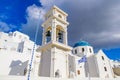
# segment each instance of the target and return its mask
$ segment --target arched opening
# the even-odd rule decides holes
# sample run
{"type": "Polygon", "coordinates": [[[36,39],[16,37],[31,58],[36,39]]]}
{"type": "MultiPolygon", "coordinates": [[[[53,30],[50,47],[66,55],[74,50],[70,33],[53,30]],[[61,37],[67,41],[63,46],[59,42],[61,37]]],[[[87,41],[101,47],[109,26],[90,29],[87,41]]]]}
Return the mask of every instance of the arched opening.
{"type": "Polygon", "coordinates": [[[57,25],[56,32],[56,40],[61,43],[64,43],[64,36],[65,32],[63,28],[61,27],[63,26],[57,25]]]}
{"type": "Polygon", "coordinates": [[[46,38],[46,42],[49,42],[51,39],[51,27],[48,27],[46,30],[46,36],[45,34],[46,38]]]}
{"type": "Polygon", "coordinates": [[[84,50],[86,49],[82,48],[82,52],[86,51],[84,50]]]}
{"type": "Polygon", "coordinates": [[[57,71],[55,73],[55,77],[59,78],[60,76],[60,72],[58,68],[57,71]]]}
{"type": "Polygon", "coordinates": [[[59,14],[58,17],[61,18],[63,17],[59,14]]]}
{"type": "Polygon", "coordinates": [[[91,48],[90,47],[89,50],[91,54],[92,52],[91,48]]]}

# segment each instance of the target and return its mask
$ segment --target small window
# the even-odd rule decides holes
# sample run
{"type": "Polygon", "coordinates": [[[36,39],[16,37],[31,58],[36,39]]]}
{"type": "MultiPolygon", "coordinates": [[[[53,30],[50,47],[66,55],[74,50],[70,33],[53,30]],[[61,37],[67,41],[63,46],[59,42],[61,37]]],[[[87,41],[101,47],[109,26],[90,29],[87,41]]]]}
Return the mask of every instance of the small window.
{"type": "Polygon", "coordinates": [[[7,40],[4,41],[7,42],[7,40]]]}
{"type": "Polygon", "coordinates": [[[92,52],[91,48],[90,47],[89,50],[91,54],[92,52]]]}
{"type": "Polygon", "coordinates": [[[63,17],[59,14],[58,17],[61,18],[63,17]]]}
{"type": "Polygon", "coordinates": [[[107,71],[107,69],[108,68],[104,67],[104,70],[107,71]]]}
{"type": "Polygon", "coordinates": [[[78,69],[77,74],[80,75],[80,70],[79,71],[78,69]]]}
{"type": "Polygon", "coordinates": [[[75,54],[77,54],[77,49],[75,49],[75,54]]]}
{"type": "Polygon", "coordinates": [[[82,52],[84,52],[84,48],[82,48],[82,52]]]}
{"type": "Polygon", "coordinates": [[[102,60],[104,60],[104,57],[102,55],[102,60]]]}
{"type": "Polygon", "coordinates": [[[25,68],[24,70],[24,74],[25,76],[27,72],[27,68],[25,68]]]}
{"type": "Polygon", "coordinates": [[[21,52],[21,49],[18,49],[18,52],[21,52]]]}

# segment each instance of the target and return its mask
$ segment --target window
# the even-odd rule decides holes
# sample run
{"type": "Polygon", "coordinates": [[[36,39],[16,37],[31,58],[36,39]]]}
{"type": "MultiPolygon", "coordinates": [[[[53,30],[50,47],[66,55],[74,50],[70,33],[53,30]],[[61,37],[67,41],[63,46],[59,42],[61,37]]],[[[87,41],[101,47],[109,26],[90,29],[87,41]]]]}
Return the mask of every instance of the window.
{"type": "Polygon", "coordinates": [[[78,69],[77,74],[80,75],[80,70],[79,71],[78,69]]]}
{"type": "Polygon", "coordinates": [[[51,39],[51,30],[48,30],[46,33],[46,42],[49,42],[51,39]]]}
{"type": "Polygon", "coordinates": [[[89,50],[91,54],[92,52],[91,48],[90,47],[89,50]]]}
{"type": "Polygon", "coordinates": [[[82,48],[82,52],[84,52],[84,48],[82,48]]]}
{"type": "Polygon", "coordinates": [[[102,55],[102,60],[104,60],[104,57],[102,55]]]}
{"type": "Polygon", "coordinates": [[[24,74],[25,76],[27,72],[27,68],[25,68],[24,70],[24,74]]]}
{"type": "Polygon", "coordinates": [[[63,17],[59,14],[58,17],[61,18],[63,17]]]}
{"type": "Polygon", "coordinates": [[[75,54],[77,54],[77,49],[75,49],[75,54]]]}
{"type": "Polygon", "coordinates": [[[60,73],[59,68],[55,73],[55,77],[60,77],[60,73]]]}
{"type": "Polygon", "coordinates": [[[7,40],[4,41],[7,42],[7,40]]]}
{"type": "Polygon", "coordinates": [[[104,67],[104,70],[107,71],[107,69],[108,68],[104,67]]]}
{"type": "Polygon", "coordinates": [[[18,52],[21,52],[21,49],[18,49],[18,52]]]}

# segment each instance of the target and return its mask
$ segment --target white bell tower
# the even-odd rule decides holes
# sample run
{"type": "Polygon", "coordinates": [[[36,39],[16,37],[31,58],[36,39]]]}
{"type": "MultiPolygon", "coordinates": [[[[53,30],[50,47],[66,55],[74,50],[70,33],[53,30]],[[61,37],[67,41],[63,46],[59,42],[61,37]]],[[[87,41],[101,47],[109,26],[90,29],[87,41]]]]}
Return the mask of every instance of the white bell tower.
{"type": "Polygon", "coordinates": [[[43,34],[42,45],[39,49],[41,53],[41,60],[39,68],[39,76],[52,77],[58,77],[67,78],[69,76],[68,61],[68,55],[71,51],[72,49],[69,45],[68,47],[67,36],[67,27],[69,24],[67,21],[67,16],[69,15],[57,7],[55,6],[53,6],[47,13],[45,16],[45,21],[42,25],[43,29],[43,34]]]}

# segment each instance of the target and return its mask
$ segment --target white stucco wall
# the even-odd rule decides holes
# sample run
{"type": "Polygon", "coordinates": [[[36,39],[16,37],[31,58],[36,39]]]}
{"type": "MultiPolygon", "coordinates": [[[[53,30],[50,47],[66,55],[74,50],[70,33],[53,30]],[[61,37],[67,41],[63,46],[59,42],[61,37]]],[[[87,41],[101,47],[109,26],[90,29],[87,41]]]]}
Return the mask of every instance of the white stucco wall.
{"type": "MultiPolygon", "coordinates": [[[[26,35],[17,31],[17,33],[16,31],[17,35],[21,35],[21,39],[22,40],[23,40],[22,37],[23,38],[27,37],[25,41],[25,42],[26,43],[21,46],[19,46],[20,41],[16,41],[16,37],[12,37],[15,35],[10,35],[6,33],[2,32],[0,32],[0,57],[1,61],[0,59],[0,64],[4,64],[0,66],[0,75],[23,75],[24,73],[24,68],[26,67],[28,70],[28,66],[29,62],[28,61],[30,60],[32,52],[33,46],[33,44],[34,42],[28,39],[30,38],[26,36],[28,35],[26,35]],[[19,52],[18,50],[19,48],[23,49],[23,52],[19,52]],[[30,50],[32,51],[28,51],[28,48],[32,49],[30,50]]],[[[34,51],[36,55],[36,53],[38,52],[34,51]]],[[[16,33],[14,32],[10,34],[16,33]]],[[[34,63],[34,60],[33,61],[34,63]]],[[[33,69],[33,66],[32,67],[33,69]]]]}
{"type": "Polygon", "coordinates": [[[99,71],[99,74],[100,78],[113,78],[114,74],[113,73],[112,66],[111,68],[110,62],[108,58],[101,49],[96,55],[97,62],[99,71]],[[105,71],[104,67],[108,68],[107,69],[107,71],[105,71]],[[104,59],[103,61],[102,57],[103,55],[104,59]]]}
{"type": "Polygon", "coordinates": [[[60,76],[64,78],[67,77],[68,77],[68,59],[67,55],[69,55],[63,50],[59,50],[61,49],[56,48],[55,53],[56,51],[55,56],[54,65],[54,69],[55,73],[58,69],[60,72],[60,76]]]}
{"type": "Polygon", "coordinates": [[[39,76],[51,77],[50,76],[50,70],[51,66],[50,68],[51,64],[51,50],[47,50],[41,53],[41,59],[39,68],[40,68],[39,72],[39,76]]]}
{"type": "Polygon", "coordinates": [[[0,75],[23,75],[24,73],[24,68],[27,67],[29,58],[30,58],[30,55],[22,54],[15,52],[11,51],[7,52],[9,51],[2,51],[4,50],[0,51],[0,65],[1,63],[0,68],[0,75]]]}
{"type": "Polygon", "coordinates": [[[77,77],[81,78],[79,77],[84,78],[86,77],[86,73],[85,70],[86,66],[84,62],[80,63],[78,63],[78,59],[79,61],[82,57],[75,56],[75,60],[76,68],[76,77],[77,77]],[[80,74],[78,74],[78,69],[80,72],[80,74]]]}
{"type": "Polygon", "coordinates": [[[97,66],[96,59],[94,55],[92,55],[88,57],[87,60],[87,65],[89,69],[90,70],[85,71],[89,73],[90,77],[99,77],[98,67],[97,66]]]}

